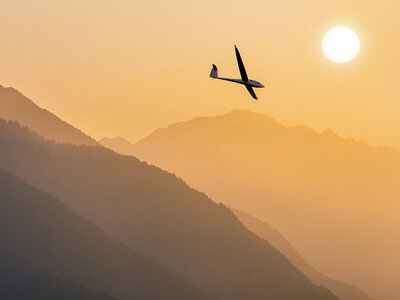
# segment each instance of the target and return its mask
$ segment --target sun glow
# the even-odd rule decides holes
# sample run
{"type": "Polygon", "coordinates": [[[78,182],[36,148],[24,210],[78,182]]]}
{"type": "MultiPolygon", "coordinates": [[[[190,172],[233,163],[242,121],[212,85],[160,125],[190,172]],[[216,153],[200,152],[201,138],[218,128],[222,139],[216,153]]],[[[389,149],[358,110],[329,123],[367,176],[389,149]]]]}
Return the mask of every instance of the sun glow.
{"type": "Polygon", "coordinates": [[[360,42],[358,37],[356,33],[352,30],[346,27],[335,27],[326,33],[322,43],[322,47],[324,52],[327,57],[334,62],[339,63],[345,63],[350,61],[356,57],[359,51],[360,47],[360,42]]]}

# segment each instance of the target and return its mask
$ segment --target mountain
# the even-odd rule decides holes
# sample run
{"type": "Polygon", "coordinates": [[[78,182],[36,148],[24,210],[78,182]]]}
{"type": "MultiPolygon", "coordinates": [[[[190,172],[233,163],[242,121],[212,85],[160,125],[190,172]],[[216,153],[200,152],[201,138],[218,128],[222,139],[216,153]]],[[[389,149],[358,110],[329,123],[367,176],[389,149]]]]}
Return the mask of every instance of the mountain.
{"type": "MultiPolygon", "coordinates": [[[[194,190],[174,175],[148,165],[131,156],[122,156],[102,147],[76,146],[65,144],[61,145],[46,140],[13,122],[0,121],[0,167],[13,173],[40,189],[53,194],[76,212],[88,219],[117,240],[156,259],[172,269],[210,295],[218,299],[283,299],[288,300],[339,299],[324,287],[316,287],[278,251],[268,243],[247,230],[227,207],[212,201],[203,193],[194,190]]],[[[106,260],[111,264],[122,261],[122,259],[106,260]]],[[[105,247],[96,245],[96,251],[105,247]]],[[[105,276],[111,272],[104,272],[105,276]]]]}
{"type": "Polygon", "coordinates": [[[400,210],[400,153],[388,147],[374,147],[352,139],[342,139],[330,129],[320,133],[306,126],[284,127],[271,117],[246,110],[231,112],[223,116],[195,118],[191,121],[178,123],[163,129],[158,129],[135,145],[134,154],[139,158],[176,174],[195,188],[204,191],[212,198],[244,211],[262,220],[266,220],[281,232],[313,267],[327,275],[355,285],[363,289],[374,299],[393,300],[400,299],[400,287],[394,278],[400,278],[400,234],[400,220],[397,215],[400,210]]]}
{"type": "MultiPolygon", "coordinates": [[[[83,286],[112,296],[118,299],[206,299],[207,297],[191,284],[180,278],[177,274],[153,260],[116,242],[99,230],[95,226],[74,213],[54,197],[40,191],[8,173],[0,169],[0,271],[0,284],[13,286],[24,285],[34,293],[58,292],[62,296],[68,293],[72,295],[85,293],[95,299],[102,299],[99,295],[88,293],[82,288],[74,287],[70,284],[60,282],[60,280],[83,286]],[[11,268],[11,272],[3,273],[3,266],[11,268]],[[21,273],[20,268],[29,272],[21,273]],[[47,277],[42,277],[34,274],[42,274],[47,277]]],[[[1,289],[0,293],[7,293],[7,289],[1,289]]],[[[55,297],[46,299],[61,299],[55,297]]],[[[27,292],[26,288],[22,293],[27,292]]],[[[29,297],[24,299],[33,299],[29,297]]]]}
{"type": "Polygon", "coordinates": [[[329,278],[316,270],[306,262],[290,243],[279,231],[271,227],[268,223],[261,221],[254,217],[240,210],[231,208],[231,209],[245,227],[267,241],[284,255],[316,285],[322,285],[326,287],[330,290],[342,300],[372,300],[364,292],[355,287],[340,281],[329,278]]]}
{"type": "Polygon", "coordinates": [[[24,300],[28,299],[33,300],[54,299],[61,300],[114,300],[111,297],[99,292],[92,291],[82,287],[56,279],[39,274],[34,273],[15,268],[6,267],[1,265],[0,268],[0,299],[13,300],[24,300]]]}
{"type": "Polygon", "coordinates": [[[98,141],[101,145],[114,151],[117,153],[124,155],[132,155],[134,148],[132,144],[123,138],[122,137],[106,138],[106,137],[98,141]]]}
{"type": "MultiPolygon", "coordinates": [[[[233,208],[234,215],[235,214],[246,228],[260,237],[266,240],[284,255],[300,270],[308,277],[311,279],[314,284],[326,286],[330,290],[342,300],[371,300],[371,298],[362,291],[354,286],[345,283],[337,280],[334,280],[324,275],[316,270],[306,262],[294,248],[280,232],[274,229],[268,224],[242,211],[233,208]]],[[[104,138],[98,142],[107,148],[123,155],[133,155],[135,152],[135,146],[121,137],[116,137],[114,138],[104,138]]]]}
{"type": "Polygon", "coordinates": [[[7,120],[17,121],[21,124],[30,128],[48,139],[53,140],[59,143],[69,143],[78,145],[82,144],[94,146],[99,145],[96,141],[79,130],[56,116],[50,112],[37,106],[35,103],[13,88],[6,88],[0,85],[0,118],[7,120]]]}

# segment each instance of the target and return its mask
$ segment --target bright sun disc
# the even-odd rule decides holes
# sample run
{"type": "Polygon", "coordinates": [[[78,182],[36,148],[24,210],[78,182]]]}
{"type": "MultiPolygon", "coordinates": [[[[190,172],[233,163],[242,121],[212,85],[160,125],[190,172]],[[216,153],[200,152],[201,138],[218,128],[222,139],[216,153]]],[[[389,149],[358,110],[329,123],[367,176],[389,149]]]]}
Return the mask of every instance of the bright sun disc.
{"type": "Polygon", "coordinates": [[[322,47],[324,52],[327,57],[334,62],[339,63],[345,63],[354,59],[357,55],[359,51],[360,47],[360,42],[358,37],[356,33],[350,29],[346,27],[335,27],[326,33],[322,43],[322,47]]]}

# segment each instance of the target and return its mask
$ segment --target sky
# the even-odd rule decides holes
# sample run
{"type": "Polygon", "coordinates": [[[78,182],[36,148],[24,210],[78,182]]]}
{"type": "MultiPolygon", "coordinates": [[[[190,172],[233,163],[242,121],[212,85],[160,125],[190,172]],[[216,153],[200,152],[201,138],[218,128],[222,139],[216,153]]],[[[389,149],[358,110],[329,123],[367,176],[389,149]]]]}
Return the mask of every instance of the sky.
{"type": "Polygon", "coordinates": [[[224,114],[234,109],[247,109],[267,114],[287,126],[305,124],[320,131],[331,128],[341,136],[362,139],[373,145],[384,144],[400,149],[400,89],[398,83],[400,76],[400,3],[392,0],[370,1],[347,0],[331,1],[304,0],[258,1],[214,0],[192,1],[172,0],[168,1],[44,0],[30,1],[2,0],[0,14],[0,84],[16,88],[40,106],[47,109],[95,138],[122,136],[133,142],[144,137],[156,128],[198,116],[224,114]],[[346,64],[335,64],[324,56],[321,45],[324,34],[334,26],[348,26],[358,34],[361,44],[360,52],[357,58],[346,64]],[[250,78],[262,82],[267,88],[255,90],[260,100],[254,102],[242,86],[209,78],[212,62],[218,66],[220,76],[240,78],[234,51],[234,43],[238,46],[250,78]]]}

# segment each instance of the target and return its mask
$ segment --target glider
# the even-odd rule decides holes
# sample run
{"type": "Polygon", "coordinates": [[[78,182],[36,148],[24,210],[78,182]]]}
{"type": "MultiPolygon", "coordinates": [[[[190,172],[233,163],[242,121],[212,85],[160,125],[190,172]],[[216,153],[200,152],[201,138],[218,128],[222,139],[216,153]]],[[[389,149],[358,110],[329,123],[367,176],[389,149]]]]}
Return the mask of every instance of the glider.
{"type": "Polygon", "coordinates": [[[264,85],[254,80],[249,80],[242,60],[239,52],[235,44],[235,51],[238,64],[241,76],[241,79],[234,79],[228,78],[218,77],[218,70],[216,65],[212,64],[212,69],[210,75],[211,78],[229,81],[245,85],[245,86],[251,95],[255,100],[258,100],[253,88],[262,88],[265,86],[264,85]]]}

